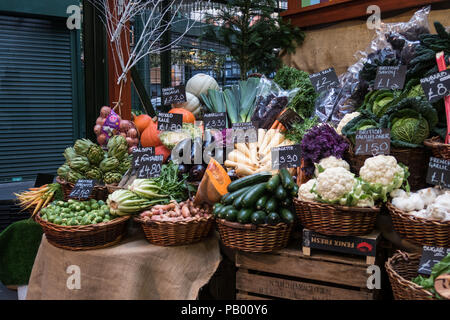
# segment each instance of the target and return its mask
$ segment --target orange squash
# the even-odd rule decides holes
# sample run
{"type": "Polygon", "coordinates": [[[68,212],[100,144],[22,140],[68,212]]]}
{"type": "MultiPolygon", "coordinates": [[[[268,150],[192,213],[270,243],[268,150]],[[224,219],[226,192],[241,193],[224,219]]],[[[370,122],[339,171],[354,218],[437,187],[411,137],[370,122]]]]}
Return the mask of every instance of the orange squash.
{"type": "Polygon", "coordinates": [[[134,122],[139,132],[139,133],[143,133],[144,131],[153,121],[151,117],[145,114],[143,114],[134,118],[134,122]]]}
{"type": "Polygon", "coordinates": [[[163,155],[163,163],[165,163],[168,158],[171,154],[171,150],[170,150],[166,147],[164,145],[160,145],[155,148],[155,155],[163,155]]]}
{"type": "Polygon", "coordinates": [[[162,145],[162,143],[159,138],[159,132],[157,129],[157,123],[152,121],[144,130],[142,134],[141,135],[141,145],[144,147],[156,147],[162,145]]]}
{"type": "Polygon", "coordinates": [[[183,114],[183,120],[181,120],[185,123],[192,123],[192,125],[195,121],[195,117],[192,112],[182,108],[174,108],[169,111],[169,113],[183,114]]]}

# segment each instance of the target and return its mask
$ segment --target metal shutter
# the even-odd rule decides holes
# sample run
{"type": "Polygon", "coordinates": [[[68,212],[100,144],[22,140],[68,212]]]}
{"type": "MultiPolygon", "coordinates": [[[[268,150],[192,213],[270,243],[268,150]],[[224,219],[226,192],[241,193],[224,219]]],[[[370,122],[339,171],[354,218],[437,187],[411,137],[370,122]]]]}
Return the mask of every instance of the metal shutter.
{"type": "Polygon", "coordinates": [[[72,77],[71,62],[71,35],[64,23],[50,20],[0,15],[0,178],[0,182],[5,182],[23,179],[33,179],[37,173],[55,173],[57,168],[65,161],[61,154],[67,146],[73,143],[72,77]]]}

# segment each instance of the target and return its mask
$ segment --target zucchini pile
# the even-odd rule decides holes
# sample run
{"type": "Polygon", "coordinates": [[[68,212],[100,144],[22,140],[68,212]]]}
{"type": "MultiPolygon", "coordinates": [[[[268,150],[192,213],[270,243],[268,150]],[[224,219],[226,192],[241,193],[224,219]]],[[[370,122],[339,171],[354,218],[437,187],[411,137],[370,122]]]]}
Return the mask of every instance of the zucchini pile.
{"type": "Polygon", "coordinates": [[[287,169],[280,169],[278,174],[272,176],[271,172],[262,172],[253,174],[234,181],[227,186],[228,193],[223,196],[220,202],[215,204],[213,210],[214,216],[219,219],[224,219],[231,222],[238,222],[244,224],[250,223],[275,225],[281,222],[291,224],[294,220],[294,216],[292,213],[292,199],[297,196],[299,187],[298,186],[287,169]]]}

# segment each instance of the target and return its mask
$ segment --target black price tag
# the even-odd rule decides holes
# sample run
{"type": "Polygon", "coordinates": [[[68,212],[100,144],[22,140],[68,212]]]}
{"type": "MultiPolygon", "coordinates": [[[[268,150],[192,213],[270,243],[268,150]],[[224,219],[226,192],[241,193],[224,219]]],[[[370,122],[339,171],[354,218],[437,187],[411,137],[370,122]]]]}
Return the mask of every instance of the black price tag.
{"type": "Polygon", "coordinates": [[[450,188],[450,160],[441,159],[441,158],[430,157],[430,159],[427,174],[426,182],[433,185],[438,185],[445,188],[450,188]]]}
{"type": "Polygon", "coordinates": [[[186,102],[186,93],[185,86],[183,85],[179,85],[179,86],[164,88],[162,90],[162,97],[163,105],[170,105],[175,103],[179,103],[186,102]]]}
{"type": "Polygon", "coordinates": [[[418,272],[420,274],[426,275],[430,275],[432,271],[433,266],[438,263],[450,253],[450,248],[435,247],[429,246],[423,246],[422,254],[419,265],[418,272]]]}
{"type": "Polygon", "coordinates": [[[375,80],[375,89],[378,90],[382,89],[397,90],[403,89],[406,75],[407,67],[403,65],[398,66],[380,66],[377,68],[377,72],[375,80]]]}
{"type": "Polygon", "coordinates": [[[301,148],[299,144],[294,145],[271,148],[272,168],[273,170],[277,170],[283,168],[293,168],[301,166],[301,148]]]}
{"type": "Polygon", "coordinates": [[[325,70],[312,74],[309,76],[310,80],[314,87],[317,93],[328,90],[333,86],[340,86],[339,80],[335,71],[332,67],[325,70]]]}
{"type": "Polygon", "coordinates": [[[383,154],[388,156],[390,153],[390,129],[385,128],[381,129],[377,129],[373,128],[375,129],[358,130],[356,134],[355,143],[355,155],[369,155],[374,156],[383,154]]]}
{"type": "Polygon", "coordinates": [[[226,129],[227,127],[227,116],[225,112],[221,112],[219,113],[208,113],[204,114],[203,118],[205,129],[215,129],[219,130],[226,129]]]}
{"type": "Polygon", "coordinates": [[[303,123],[304,121],[295,111],[289,108],[284,110],[286,111],[281,113],[277,120],[288,130],[292,129],[292,125],[295,123],[303,123]]]}
{"type": "Polygon", "coordinates": [[[162,168],[163,156],[163,155],[151,155],[147,156],[141,157],[139,169],[138,167],[136,177],[139,179],[146,179],[150,178],[157,177],[159,176],[162,168]]]}
{"type": "Polygon", "coordinates": [[[158,130],[161,131],[178,131],[182,129],[182,122],[183,116],[182,114],[170,113],[159,113],[158,116],[158,130]]]}
{"type": "Polygon", "coordinates": [[[420,79],[421,84],[424,91],[427,97],[430,102],[435,102],[441,99],[450,94],[450,70],[445,70],[425,78],[420,79]]]}
{"type": "Polygon", "coordinates": [[[85,199],[89,198],[92,192],[95,185],[95,180],[79,179],[74,186],[70,194],[69,195],[70,198],[85,199]]]}
{"type": "Polygon", "coordinates": [[[132,168],[135,170],[139,168],[142,159],[144,159],[144,160],[149,156],[151,156],[155,154],[155,152],[154,147],[144,147],[140,148],[134,148],[132,154],[133,159],[132,162],[132,168]]]}
{"type": "Polygon", "coordinates": [[[232,139],[229,141],[233,141],[233,143],[252,143],[257,141],[258,132],[257,134],[258,126],[258,122],[254,121],[255,122],[239,123],[234,123],[232,126],[232,139]]]}

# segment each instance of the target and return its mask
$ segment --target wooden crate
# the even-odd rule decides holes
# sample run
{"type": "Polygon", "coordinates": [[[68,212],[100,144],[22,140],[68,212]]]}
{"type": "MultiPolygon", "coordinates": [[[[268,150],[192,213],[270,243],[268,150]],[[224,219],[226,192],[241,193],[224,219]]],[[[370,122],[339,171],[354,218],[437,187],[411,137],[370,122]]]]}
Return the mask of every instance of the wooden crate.
{"type": "Polygon", "coordinates": [[[260,299],[320,300],[372,300],[380,298],[380,290],[367,290],[367,281],[369,276],[365,258],[320,251],[311,256],[307,256],[302,253],[300,242],[296,242],[287,248],[271,253],[260,254],[240,252],[236,252],[236,265],[238,269],[236,276],[236,286],[237,292],[236,296],[237,300],[260,299]]]}

